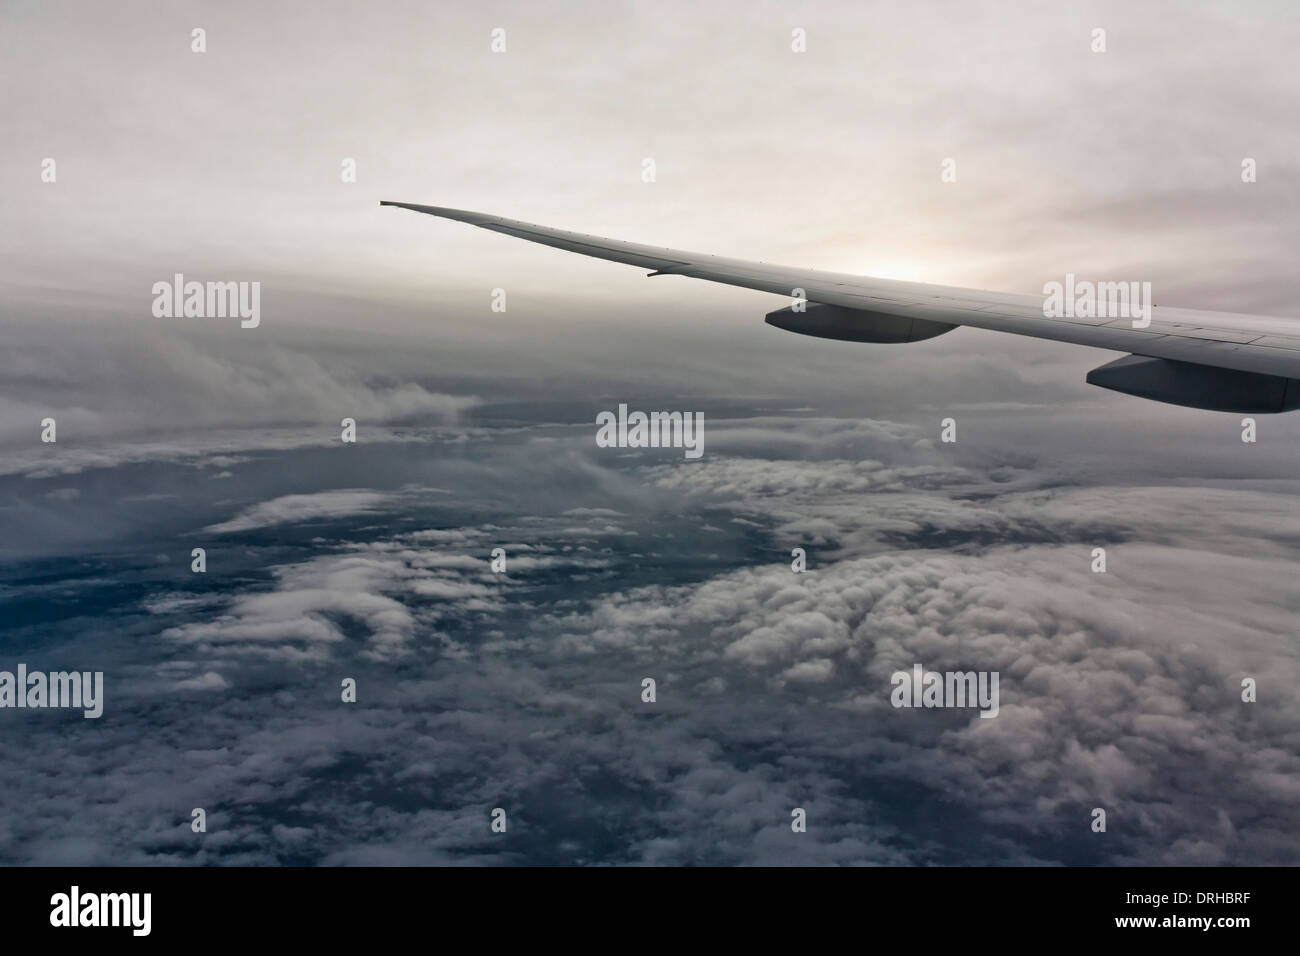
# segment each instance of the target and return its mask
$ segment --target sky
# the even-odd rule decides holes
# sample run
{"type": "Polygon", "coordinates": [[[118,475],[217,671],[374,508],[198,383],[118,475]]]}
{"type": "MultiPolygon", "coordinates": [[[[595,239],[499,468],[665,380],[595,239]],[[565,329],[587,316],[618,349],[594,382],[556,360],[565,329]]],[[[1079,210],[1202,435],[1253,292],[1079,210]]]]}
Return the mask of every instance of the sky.
{"type": "Polygon", "coordinates": [[[0,709],[0,860],[11,863],[828,864],[1296,864],[1300,729],[1294,634],[1298,416],[1259,416],[1257,442],[1242,442],[1241,416],[1152,404],[1084,384],[1115,353],[968,329],[902,347],[811,340],[762,323],[782,298],[598,261],[378,204],[383,199],[465,208],[627,240],[836,271],[1030,294],[1066,274],[1151,280],[1156,304],[1296,317],[1300,244],[1299,11],[1292,3],[314,3],[9,3],[0,4],[0,216],[0,668],[104,670],[105,716],[0,709]],[[892,708],[889,675],[912,666],[1001,673],[999,716],[892,708]],[[619,405],[704,412],[705,455],[598,447],[594,416],[619,405]],[[196,280],[261,282],[261,320],[155,317],[152,286],[179,273],[196,280]],[[357,703],[339,700],[343,677],[358,680],[357,703]],[[497,806],[512,820],[504,835],[487,827],[497,806]],[[208,832],[191,832],[192,808],[207,808],[208,832]],[[808,810],[807,833],[790,831],[792,808],[808,810]],[[791,572],[791,549],[806,549],[809,572],[791,572]],[[193,547],[206,548],[208,571],[190,572],[193,547]],[[1258,702],[1239,699],[1246,677],[1259,679],[1258,702]],[[357,421],[357,443],[340,442],[342,419],[357,421]]]}

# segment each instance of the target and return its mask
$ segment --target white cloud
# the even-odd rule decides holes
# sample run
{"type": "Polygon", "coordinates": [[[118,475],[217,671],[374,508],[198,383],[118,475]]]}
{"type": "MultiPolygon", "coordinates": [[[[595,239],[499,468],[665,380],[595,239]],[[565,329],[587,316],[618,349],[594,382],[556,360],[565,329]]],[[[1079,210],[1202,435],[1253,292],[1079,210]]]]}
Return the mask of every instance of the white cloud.
{"type": "Polygon", "coordinates": [[[207,527],[204,531],[218,534],[250,530],[288,523],[296,523],[321,519],[334,519],[376,512],[393,499],[391,495],[360,489],[345,489],[283,496],[255,505],[227,521],[207,527]]]}
{"type": "Polygon", "coordinates": [[[186,690],[209,691],[225,690],[229,688],[229,682],[219,674],[211,670],[197,677],[181,680],[174,685],[176,690],[186,690]]]}

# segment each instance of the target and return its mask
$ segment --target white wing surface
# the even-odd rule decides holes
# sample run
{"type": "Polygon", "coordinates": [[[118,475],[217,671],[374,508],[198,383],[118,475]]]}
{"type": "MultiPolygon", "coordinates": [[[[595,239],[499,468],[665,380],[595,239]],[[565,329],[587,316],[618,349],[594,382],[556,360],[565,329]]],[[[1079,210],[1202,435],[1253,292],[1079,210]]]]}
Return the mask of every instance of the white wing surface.
{"type": "Polygon", "coordinates": [[[679,275],[773,293],[792,299],[800,289],[809,304],[806,310],[789,308],[768,314],[769,324],[814,336],[875,343],[917,341],[961,325],[1130,353],[1127,357],[1088,373],[1089,382],[1142,397],[1194,407],[1228,411],[1277,412],[1300,407],[1300,320],[1154,306],[1148,311],[1146,328],[1134,328],[1134,318],[1078,317],[1047,318],[1044,314],[1044,297],[983,291],[795,268],[603,238],[465,210],[395,202],[382,203],[461,222],[556,248],[652,270],[652,274],[679,275]]]}

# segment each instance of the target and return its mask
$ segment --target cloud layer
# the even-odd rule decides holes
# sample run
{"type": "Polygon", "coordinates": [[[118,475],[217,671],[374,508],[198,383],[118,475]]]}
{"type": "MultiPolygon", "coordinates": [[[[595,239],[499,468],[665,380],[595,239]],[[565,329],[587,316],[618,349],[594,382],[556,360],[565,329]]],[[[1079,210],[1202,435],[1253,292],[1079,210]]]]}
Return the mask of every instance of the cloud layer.
{"type": "MultiPolygon", "coordinates": [[[[66,579],[63,589],[114,608],[96,633],[73,617],[50,630],[16,629],[12,646],[32,660],[104,658],[110,697],[100,722],[28,713],[4,775],[5,820],[24,822],[0,840],[0,855],[13,862],[430,863],[1295,863],[1300,851],[1291,823],[1300,797],[1295,686],[1300,667],[1289,635],[1297,604],[1288,569],[1296,558],[1295,483],[1224,482],[1208,477],[1122,486],[1068,481],[1012,453],[956,465],[947,450],[904,423],[769,416],[720,422],[703,461],[595,448],[592,427],[489,430],[474,446],[422,458],[425,481],[383,490],[344,485],[309,495],[273,495],[251,508],[231,502],[222,521],[191,517],[212,569],[202,582],[185,568],[142,570],[124,591],[122,570],[66,579]],[[1000,713],[892,708],[890,674],[919,664],[928,669],[1000,673],[1000,713]],[[189,833],[189,809],[207,809],[209,833],[189,833]],[[510,815],[506,836],[487,828],[494,806],[510,815]],[[342,678],[357,680],[358,703],[341,702],[342,678]],[[1258,681],[1258,703],[1241,702],[1242,679],[1258,681]],[[807,573],[791,571],[792,548],[808,551],[807,573]],[[1107,833],[1090,832],[1095,807],[1108,811],[1107,833]],[[807,811],[808,832],[791,833],[792,809],[807,811]],[[1092,571],[1094,547],[1107,548],[1107,572],[1092,571]],[[547,468],[529,467],[544,436],[547,468]],[[655,703],[641,700],[645,678],[656,681],[655,703]],[[491,570],[495,547],[508,559],[504,573],[491,570]],[[503,480],[516,494],[483,494],[503,480]]],[[[418,442],[370,445],[369,462],[390,472],[418,442]]],[[[8,599],[40,594],[38,581],[20,579],[8,599]]],[[[237,487],[254,463],[229,464],[237,487]]]]}

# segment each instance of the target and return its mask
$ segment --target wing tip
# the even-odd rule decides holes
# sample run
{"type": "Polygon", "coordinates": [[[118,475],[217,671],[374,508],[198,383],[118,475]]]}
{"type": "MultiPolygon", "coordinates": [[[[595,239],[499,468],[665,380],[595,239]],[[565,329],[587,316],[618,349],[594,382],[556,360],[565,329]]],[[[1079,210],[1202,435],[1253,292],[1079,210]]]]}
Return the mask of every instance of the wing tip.
{"type": "Polygon", "coordinates": [[[378,205],[398,207],[421,213],[468,223],[472,225],[487,226],[503,221],[498,217],[491,215],[457,208],[432,206],[420,204],[381,200],[378,205]]]}

